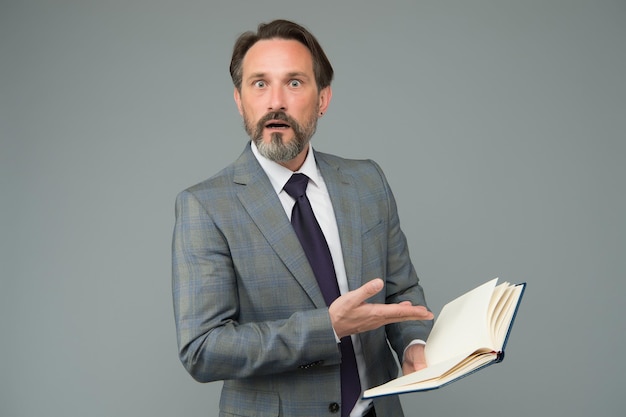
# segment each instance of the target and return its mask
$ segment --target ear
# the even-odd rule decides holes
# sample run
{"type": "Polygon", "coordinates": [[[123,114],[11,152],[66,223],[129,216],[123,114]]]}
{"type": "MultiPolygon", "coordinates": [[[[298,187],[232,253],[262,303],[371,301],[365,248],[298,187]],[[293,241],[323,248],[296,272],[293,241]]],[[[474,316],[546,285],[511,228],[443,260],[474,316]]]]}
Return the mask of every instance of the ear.
{"type": "Polygon", "coordinates": [[[241,101],[241,96],[239,91],[235,86],[234,91],[234,99],[236,103],[239,112],[243,117],[243,113],[241,101]]]}
{"type": "Polygon", "coordinates": [[[326,113],[332,97],[332,90],[330,86],[328,86],[324,88],[319,92],[319,104],[318,115],[322,116],[321,115],[326,113]]]}

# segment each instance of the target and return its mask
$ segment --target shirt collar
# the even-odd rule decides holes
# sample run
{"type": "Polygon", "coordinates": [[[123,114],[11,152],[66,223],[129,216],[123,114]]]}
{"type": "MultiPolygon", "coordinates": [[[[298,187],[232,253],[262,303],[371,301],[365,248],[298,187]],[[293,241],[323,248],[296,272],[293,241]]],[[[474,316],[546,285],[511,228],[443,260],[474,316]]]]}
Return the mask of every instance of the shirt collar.
{"type": "MultiPolygon", "coordinates": [[[[287,168],[275,162],[270,160],[259,153],[255,143],[251,140],[251,148],[254,155],[269,178],[273,188],[277,194],[281,192],[284,186],[294,173],[287,168]]],[[[312,146],[308,143],[308,150],[307,155],[303,164],[297,172],[305,174],[316,186],[319,186],[321,181],[321,175],[318,170],[312,146]]]]}

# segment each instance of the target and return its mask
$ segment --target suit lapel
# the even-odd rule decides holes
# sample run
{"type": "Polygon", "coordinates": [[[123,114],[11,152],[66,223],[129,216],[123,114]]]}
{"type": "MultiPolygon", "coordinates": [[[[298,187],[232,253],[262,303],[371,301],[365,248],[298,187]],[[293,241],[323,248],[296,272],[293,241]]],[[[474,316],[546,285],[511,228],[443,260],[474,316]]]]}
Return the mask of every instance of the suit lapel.
{"type": "Polygon", "coordinates": [[[330,163],[324,155],[316,152],[315,157],[328,190],[337,222],[348,283],[350,291],[362,286],[362,265],[361,216],[358,192],[354,178],[344,172],[337,166],[330,163]]]}
{"type": "Polygon", "coordinates": [[[242,204],[267,241],[307,294],[315,305],[320,308],[327,307],[312,270],[308,262],[305,254],[277,196],[269,180],[248,146],[235,164],[234,182],[242,186],[237,194],[242,204]]]}

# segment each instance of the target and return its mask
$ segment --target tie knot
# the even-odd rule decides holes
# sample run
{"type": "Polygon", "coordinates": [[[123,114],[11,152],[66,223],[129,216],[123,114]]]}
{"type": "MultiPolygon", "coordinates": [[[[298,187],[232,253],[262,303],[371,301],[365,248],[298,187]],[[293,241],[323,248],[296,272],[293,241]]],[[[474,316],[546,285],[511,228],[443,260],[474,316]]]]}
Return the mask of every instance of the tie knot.
{"type": "Polygon", "coordinates": [[[295,199],[297,199],[305,194],[309,179],[305,174],[297,173],[293,174],[283,188],[289,195],[295,199]]]}

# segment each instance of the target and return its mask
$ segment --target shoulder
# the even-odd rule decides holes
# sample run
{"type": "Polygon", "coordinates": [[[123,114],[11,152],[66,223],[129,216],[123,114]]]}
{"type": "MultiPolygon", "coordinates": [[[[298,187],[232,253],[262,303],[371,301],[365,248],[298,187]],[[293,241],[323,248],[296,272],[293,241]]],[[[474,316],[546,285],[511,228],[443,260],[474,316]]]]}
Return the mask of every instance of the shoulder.
{"type": "Polygon", "coordinates": [[[331,154],[315,151],[315,157],[319,164],[324,164],[347,172],[364,173],[369,173],[375,175],[384,175],[382,170],[378,163],[371,159],[351,159],[331,154]]]}
{"type": "Polygon", "coordinates": [[[182,193],[190,193],[200,199],[207,198],[225,198],[236,193],[242,185],[255,182],[264,178],[262,169],[254,157],[248,145],[239,157],[234,161],[209,178],[185,189],[182,193]]]}
{"type": "Polygon", "coordinates": [[[196,194],[210,191],[232,187],[234,175],[234,167],[232,163],[229,165],[210,177],[185,189],[184,191],[196,194]]]}
{"type": "Polygon", "coordinates": [[[214,175],[209,178],[186,188],[179,193],[176,200],[185,199],[189,199],[196,200],[200,202],[205,202],[228,199],[229,194],[234,192],[233,174],[234,170],[231,164],[214,175]]]}
{"type": "Polygon", "coordinates": [[[335,172],[339,173],[340,177],[345,178],[349,177],[354,179],[353,184],[359,187],[372,188],[379,188],[388,189],[388,184],[385,175],[378,163],[370,159],[350,159],[334,155],[316,151],[316,159],[321,170],[325,178],[327,173],[335,172]]]}
{"type": "Polygon", "coordinates": [[[233,188],[231,169],[230,166],[223,169],[213,176],[203,181],[193,185],[179,192],[175,201],[175,210],[177,217],[186,218],[202,218],[207,214],[227,210],[233,203],[235,196],[233,188]]]}

